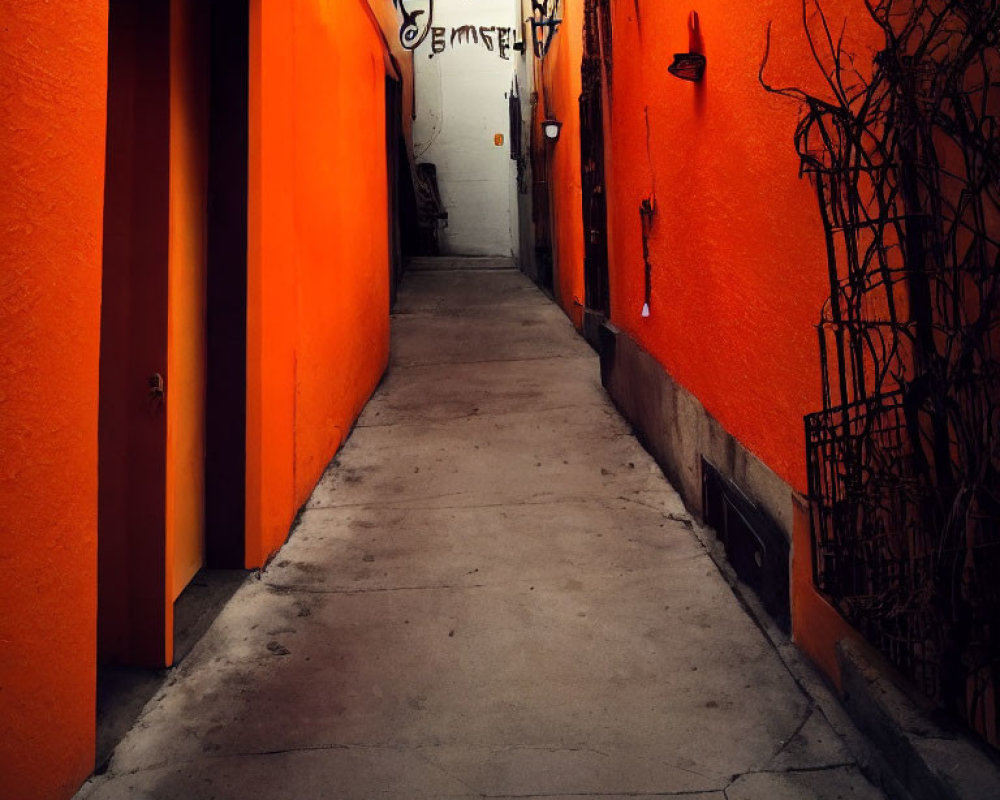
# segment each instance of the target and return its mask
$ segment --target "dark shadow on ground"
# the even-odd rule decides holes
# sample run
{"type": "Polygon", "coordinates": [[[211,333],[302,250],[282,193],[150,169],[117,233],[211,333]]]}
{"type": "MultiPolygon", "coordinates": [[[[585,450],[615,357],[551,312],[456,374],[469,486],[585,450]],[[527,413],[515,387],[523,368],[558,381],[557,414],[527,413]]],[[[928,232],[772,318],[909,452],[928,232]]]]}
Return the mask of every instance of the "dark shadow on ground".
{"type": "MultiPolygon", "coordinates": [[[[139,717],[144,707],[154,696],[169,676],[170,669],[147,669],[101,665],[98,670],[97,685],[97,722],[96,773],[101,774],[107,769],[113,751],[139,717]]],[[[175,606],[175,666],[181,663],[207,631],[219,613],[247,578],[247,572],[240,570],[206,570],[199,572],[177,600],[175,606]]]]}

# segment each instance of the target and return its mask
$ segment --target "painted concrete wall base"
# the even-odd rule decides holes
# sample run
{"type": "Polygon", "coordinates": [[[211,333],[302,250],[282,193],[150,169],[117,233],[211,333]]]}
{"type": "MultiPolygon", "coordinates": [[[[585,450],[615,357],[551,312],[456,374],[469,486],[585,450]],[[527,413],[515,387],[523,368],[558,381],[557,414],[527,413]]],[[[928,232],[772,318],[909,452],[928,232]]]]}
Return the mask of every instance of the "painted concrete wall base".
{"type": "Polygon", "coordinates": [[[585,308],[582,314],[582,319],[581,332],[585,340],[600,353],[602,331],[605,321],[604,316],[592,310],[585,308]]]}
{"type": "Polygon", "coordinates": [[[606,324],[601,330],[602,381],[623,415],[637,429],[637,433],[691,509],[703,518],[701,459],[706,458],[727,478],[734,483],[776,523],[788,541],[792,541],[795,501],[801,500],[791,487],[745,448],[710,415],[698,399],[673,380],[660,364],[626,333],[606,324]]]}
{"type": "Polygon", "coordinates": [[[843,701],[853,721],[872,744],[877,754],[876,767],[887,791],[898,800],[986,800],[997,797],[1000,792],[1000,765],[968,737],[959,732],[943,729],[920,703],[902,690],[893,678],[894,671],[874,649],[860,641],[848,639],[839,642],[836,649],[840,668],[843,701]]]}
{"type": "MultiPolygon", "coordinates": [[[[801,501],[788,485],[743,446],[710,415],[698,399],[679,385],[651,355],[628,335],[609,324],[601,325],[596,347],[601,355],[602,379],[612,398],[687,503],[706,524],[711,526],[726,549],[726,558],[740,577],[757,594],[770,614],[784,631],[791,632],[791,545],[795,531],[795,508],[801,501]]],[[[594,320],[584,316],[583,333],[593,345],[594,320]]]]}
{"type": "MultiPolygon", "coordinates": [[[[795,648],[767,618],[762,605],[751,597],[725,562],[720,544],[702,538],[707,549],[796,675],[808,676],[791,651],[803,652],[836,684],[846,712],[861,735],[852,732],[846,719],[837,728],[867,772],[896,800],[994,800],[1000,783],[1000,765],[966,736],[942,729],[932,717],[894,683],[892,668],[809,586],[793,586],[793,615],[811,619],[804,641],[800,624],[795,648]]],[[[808,544],[802,534],[808,527],[807,503],[720,426],[697,399],[677,383],[656,360],[624,332],[606,323],[600,330],[602,380],[612,399],[688,505],[697,515],[704,517],[700,462],[704,456],[770,515],[790,541],[795,533],[794,559],[809,561],[808,544]]],[[[838,713],[832,696],[822,707],[832,723],[838,713]]],[[[826,694],[826,690],[811,679],[810,693],[826,694]]]]}
{"type": "Polygon", "coordinates": [[[790,619],[795,645],[839,687],[839,668],[835,652],[836,642],[857,633],[815,589],[812,580],[812,560],[808,502],[742,445],[711,416],[699,400],[672,378],[658,361],[627,334],[609,323],[600,328],[601,377],[612,399],[689,506],[703,520],[705,516],[702,488],[702,458],[706,459],[758,509],[790,546],[790,619]]]}

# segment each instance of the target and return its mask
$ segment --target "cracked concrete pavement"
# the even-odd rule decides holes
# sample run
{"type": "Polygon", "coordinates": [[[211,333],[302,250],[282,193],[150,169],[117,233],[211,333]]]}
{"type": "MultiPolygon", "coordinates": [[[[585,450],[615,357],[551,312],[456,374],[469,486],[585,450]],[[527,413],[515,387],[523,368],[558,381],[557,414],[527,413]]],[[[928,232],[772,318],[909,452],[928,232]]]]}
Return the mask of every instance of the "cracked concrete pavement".
{"type": "Polygon", "coordinates": [[[681,501],[613,408],[600,386],[598,360],[558,309],[519,273],[477,265],[474,270],[424,268],[407,276],[393,322],[393,353],[390,372],[304,511],[291,539],[263,574],[250,576],[185,662],[170,677],[115,753],[108,771],[80,790],[79,800],[144,799],[478,798],[685,797],[700,800],[876,800],[883,795],[868,782],[816,703],[805,694],[726,584],[695,535],[681,501]]]}

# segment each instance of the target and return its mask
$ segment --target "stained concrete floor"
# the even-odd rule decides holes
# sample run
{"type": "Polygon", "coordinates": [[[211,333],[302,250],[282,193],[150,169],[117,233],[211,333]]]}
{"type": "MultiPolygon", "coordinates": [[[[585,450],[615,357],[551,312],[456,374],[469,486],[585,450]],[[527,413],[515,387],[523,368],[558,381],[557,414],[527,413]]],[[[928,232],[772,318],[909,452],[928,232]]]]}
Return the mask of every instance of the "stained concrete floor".
{"type": "Polygon", "coordinates": [[[641,798],[683,796],[697,800],[874,800],[883,796],[865,780],[843,742],[739,603],[694,533],[682,502],[601,391],[597,358],[554,305],[516,271],[442,261],[408,275],[394,316],[392,364],[387,377],[309,502],[289,543],[263,573],[249,578],[119,746],[106,773],[83,788],[79,799],[304,800],[315,798],[641,798]]]}

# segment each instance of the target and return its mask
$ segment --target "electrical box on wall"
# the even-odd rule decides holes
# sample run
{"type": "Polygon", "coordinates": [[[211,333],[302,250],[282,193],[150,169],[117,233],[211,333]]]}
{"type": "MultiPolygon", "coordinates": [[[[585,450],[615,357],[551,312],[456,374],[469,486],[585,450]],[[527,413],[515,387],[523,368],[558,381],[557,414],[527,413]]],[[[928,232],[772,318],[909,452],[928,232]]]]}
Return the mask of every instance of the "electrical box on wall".
{"type": "Polygon", "coordinates": [[[788,541],[775,522],[710,462],[702,457],[702,496],[705,522],[716,531],[719,539],[724,545],[727,558],[739,577],[755,591],[767,611],[783,631],[790,633],[789,564],[790,547],[788,541]]]}

